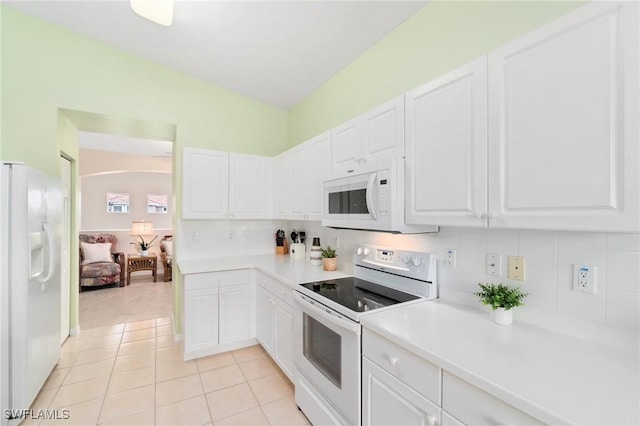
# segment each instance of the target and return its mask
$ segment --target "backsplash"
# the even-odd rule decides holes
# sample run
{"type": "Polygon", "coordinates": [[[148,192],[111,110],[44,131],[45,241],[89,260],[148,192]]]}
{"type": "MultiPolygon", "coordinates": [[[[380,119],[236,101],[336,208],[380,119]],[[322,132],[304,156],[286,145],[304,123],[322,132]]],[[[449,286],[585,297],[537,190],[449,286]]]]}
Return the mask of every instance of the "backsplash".
{"type": "Polygon", "coordinates": [[[285,229],[286,221],[258,220],[238,220],[234,221],[216,220],[183,220],[179,222],[176,241],[179,259],[213,257],[229,255],[275,253],[275,234],[278,229],[285,229]]]}
{"type": "Polygon", "coordinates": [[[441,298],[479,309],[485,309],[473,294],[479,282],[500,282],[510,285],[519,285],[529,294],[524,306],[515,311],[515,320],[588,340],[631,351],[638,351],[640,330],[640,234],[481,229],[444,227],[439,233],[407,235],[326,228],[318,222],[306,222],[267,220],[256,221],[184,220],[179,223],[176,242],[181,258],[215,257],[228,255],[274,253],[274,234],[277,229],[285,229],[287,237],[293,228],[306,231],[307,257],[313,237],[320,237],[322,246],[335,246],[338,237],[338,268],[347,273],[353,272],[351,260],[356,246],[362,243],[434,253],[438,259],[438,273],[441,298]],[[594,295],[572,291],[573,264],[597,266],[597,293],[594,295]],[[520,282],[507,278],[507,259],[509,255],[525,256],[526,260],[526,281],[520,282]],[[502,277],[494,277],[486,274],[485,262],[487,252],[502,255],[502,277]],[[456,269],[445,268],[443,260],[446,249],[456,249],[456,269]]]}
{"type": "Polygon", "coordinates": [[[431,252],[438,258],[438,273],[441,298],[484,310],[473,294],[479,282],[500,282],[510,285],[519,285],[529,294],[523,307],[514,312],[516,320],[627,350],[638,351],[640,328],[640,234],[477,229],[473,228],[441,228],[441,233],[405,235],[349,230],[341,230],[322,227],[319,222],[290,222],[287,229],[295,228],[306,231],[308,245],[314,236],[320,237],[323,246],[336,244],[336,237],[339,238],[338,256],[340,269],[351,272],[351,258],[357,244],[365,243],[395,248],[431,252]],[[597,266],[597,293],[594,295],[572,291],[573,264],[597,266]],[[525,256],[526,260],[526,281],[522,282],[507,278],[507,259],[509,255],[525,256]],[[486,253],[493,253],[502,255],[502,276],[498,277],[486,275],[486,253]],[[443,260],[446,249],[456,249],[456,269],[445,268],[443,260]]]}

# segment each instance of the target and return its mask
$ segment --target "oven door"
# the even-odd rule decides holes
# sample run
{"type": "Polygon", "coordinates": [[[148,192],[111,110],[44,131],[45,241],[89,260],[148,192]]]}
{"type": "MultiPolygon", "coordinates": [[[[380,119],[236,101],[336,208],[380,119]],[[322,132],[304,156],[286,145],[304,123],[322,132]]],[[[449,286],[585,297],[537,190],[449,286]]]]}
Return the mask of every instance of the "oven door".
{"type": "MultiPolygon", "coordinates": [[[[351,424],[356,425],[360,423],[361,400],[360,396],[361,354],[361,325],[330,310],[323,305],[295,291],[294,345],[294,361],[297,371],[320,393],[322,398],[302,398],[296,393],[296,402],[313,423],[323,423],[323,418],[312,419],[314,413],[336,411],[351,424]],[[331,407],[305,407],[312,399],[315,404],[324,404],[320,401],[328,401],[331,407]]],[[[299,389],[309,389],[305,385],[299,389]]],[[[300,387],[296,384],[296,390],[300,387]]]]}

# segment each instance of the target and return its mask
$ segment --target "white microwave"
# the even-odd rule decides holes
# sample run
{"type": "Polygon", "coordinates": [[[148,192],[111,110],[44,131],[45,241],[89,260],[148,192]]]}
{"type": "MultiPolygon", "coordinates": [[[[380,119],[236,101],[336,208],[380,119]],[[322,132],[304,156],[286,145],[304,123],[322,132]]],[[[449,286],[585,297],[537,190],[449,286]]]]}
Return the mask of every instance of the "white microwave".
{"type": "Polygon", "coordinates": [[[404,205],[404,158],[399,157],[380,161],[357,169],[350,170],[344,175],[334,176],[327,180],[323,181],[323,204],[322,225],[329,227],[380,231],[402,233],[415,233],[438,232],[439,228],[432,226],[405,226],[404,205]]]}

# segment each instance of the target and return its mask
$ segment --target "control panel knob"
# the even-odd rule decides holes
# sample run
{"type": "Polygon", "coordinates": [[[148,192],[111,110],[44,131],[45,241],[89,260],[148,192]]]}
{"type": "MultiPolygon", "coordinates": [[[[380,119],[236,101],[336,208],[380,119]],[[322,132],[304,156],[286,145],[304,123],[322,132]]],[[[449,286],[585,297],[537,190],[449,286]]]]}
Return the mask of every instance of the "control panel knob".
{"type": "Polygon", "coordinates": [[[360,256],[363,254],[363,249],[360,247],[358,247],[356,251],[357,255],[360,256]]]}
{"type": "Polygon", "coordinates": [[[369,248],[365,247],[364,250],[364,255],[367,256],[368,256],[370,252],[369,248]]]}
{"type": "Polygon", "coordinates": [[[417,267],[420,267],[418,266],[422,265],[423,259],[419,257],[413,257],[412,260],[413,265],[417,267]]]}
{"type": "Polygon", "coordinates": [[[405,256],[402,256],[402,259],[403,263],[408,264],[412,261],[411,257],[407,255],[403,255],[405,256]]]}

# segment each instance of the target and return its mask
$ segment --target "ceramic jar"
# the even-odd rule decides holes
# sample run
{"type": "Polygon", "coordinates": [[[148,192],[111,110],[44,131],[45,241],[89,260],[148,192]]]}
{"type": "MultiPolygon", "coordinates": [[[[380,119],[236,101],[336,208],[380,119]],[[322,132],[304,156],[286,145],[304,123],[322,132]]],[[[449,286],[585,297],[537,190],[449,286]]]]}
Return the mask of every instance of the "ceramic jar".
{"type": "Polygon", "coordinates": [[[336,271],[337,267],[337,258],[323,258],[323,269],[326,271],[336,271]]]}
{"type": "Polygon", "coordinates": [[[320,244],[320,240],[318,237],[314,237],[313,240],[313,244],[310,249],[310,260],[312,265],[320,265],[323,263],[322,260],[322,249],[320,244]]]}

